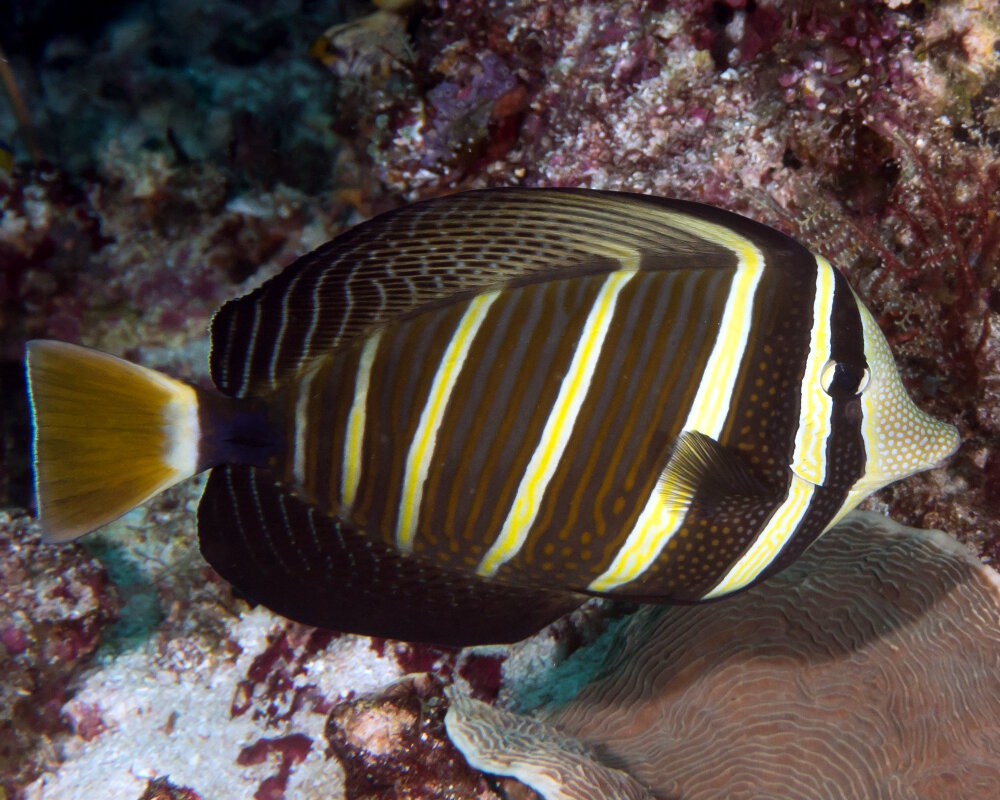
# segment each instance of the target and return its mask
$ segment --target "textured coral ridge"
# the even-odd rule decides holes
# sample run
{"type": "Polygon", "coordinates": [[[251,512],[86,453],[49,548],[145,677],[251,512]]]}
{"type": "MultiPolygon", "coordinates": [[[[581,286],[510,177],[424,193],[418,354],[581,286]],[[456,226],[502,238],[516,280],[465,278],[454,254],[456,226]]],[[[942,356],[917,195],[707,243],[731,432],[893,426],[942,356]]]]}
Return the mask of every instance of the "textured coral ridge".
{"type": "Polygon", "coordinates": [[[593,800],[598,797],[619,800],[653,800],[653,796],[637,781],[626,773],[603,765],[593,751],[581,742],[539,721],[496,708],[455,691],[449,691],[449,708],[445,719],[448,735],[472,765],[487,772],[513,776],[539,791],[546,800],[593,800]]]}
{"type": "Polygon", "coordinates": [[[972,800],[992,795],[1000,781],[1000,765],[995,746],[1000,733],[1000,577],[944,534],[906,528],[869,512],[859,512],[821,540],[796,565],[764,585],[722,603],[693,607],[643,608],[626,625],[612,646],[602,674],[565,706],[542,714],[543,721],[501,712],[468,699],[452,705],[447,728],[460,749],[481,769],[519,776],[546,798],[611,797],[605,788],[623,769],[656,796],[697,800],[778,797],[790,799],[879,798],[890,800],[918,797],[972,800]],[[590,781],[574,793],[545,790],[554,775],[565,775],[561,785],[590,781]]]}

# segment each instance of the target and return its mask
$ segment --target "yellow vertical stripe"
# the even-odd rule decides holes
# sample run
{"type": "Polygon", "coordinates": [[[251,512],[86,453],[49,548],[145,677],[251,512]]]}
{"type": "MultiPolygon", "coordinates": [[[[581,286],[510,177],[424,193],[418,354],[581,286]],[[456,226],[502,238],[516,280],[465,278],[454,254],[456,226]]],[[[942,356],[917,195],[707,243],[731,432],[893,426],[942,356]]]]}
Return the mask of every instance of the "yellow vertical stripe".
{"type": "Polygon", "coordinates": [[[742,588],[757,578],[780,551],[792,533],[796,530],[807,511],[817,487],[793,474],[786,499],[773,514],[751,547],[736,563],[719,583],[702,598],[709,599],[721,596],[742,588]]]}
{"type": "Polygon", "coordinates": [[[747,550],[723,578],[704,598],[715,598],[742,588],[757,578],[777,556],[795,533],[808,508],[816,485],[822,485],[826,476],[826,455],[827,443],[832,430],[833,399],[822,389],[821,372],[831,355],[832,337],[831,322],[835,291],[835,278],[833,268],[824,258],[816,256],[817,272],[810,343],[801,390],[800,413],[791,468],[792,483],[785,501],[772,516],[747,550]]]}
{"type": "Polygon", "coordinates": [[[437,432],[443,419],[450,396],[476,334],[486,318],[487,312],[501,292],[493,291],[475,297],[470,303],[445,351],[434,378],[407,456],[396,533],[397,548],[406,554],[412,551],[423,491],[436,441],[437,432]]]}
{"type": "Polygon", "coordinates": [[[512,506],[499,535],[481,561],[477,570],[480,575],[491,576],[520,550],[535,519],[543,496],[564,451],[588,389],[610,325],[619,293],[635,274],[635,270],[618,270],[607,277],[586,320],[576,349],[536,448],[519,485],[512,506]]]}
{"type": "Polygon", "coordinates": [[[372,367],[381,337],[380,331],[369,336],[366,340],[361,353],[356,375],[354,396],[347,420],[340,489],[342,513],[346,513],[353,506],[360,478],[366,418],[367,402],[372,367]]]}
{"type": "MultiPolygon", "coordinates": [[[[725,423],[731,403],[733,390],[747,345],[752,318],[753,300],[764,269],[764,256],[755,244],[725,227],[682,215],[675,215],[678,226],[713,242],[730,248],[739,258],[719,328],[719,333],[682,430],[699,432],[717,439],[725,423]]],[[[648,568],[683,524],[686,508],[666,508],[659,483],[653,489],[631,532],[609,567],[588,586],[591,591],[608,591],[636,579],[648,568]]]]}
{"type": "Polygon", "coordinates": [[[319,370],[318,364],[310,368],[300,376],[296,383],[295,419],[293,453],[293,478],[300,487],[304,487],[306,482],[305,468],[309,419],[308,412],[312,384],[319,370]]]}
{"type": "Polygon", "coordinates": [[[832,331],[830,322],[834,304],[835,282],[833,268],[826,259],[816,256],[817,276],[810,344],[803,378],[799,420],[795,438],[794,452],[790,468],[803,479],[817,485],[823,484],[826,476],[826,445],[832,430],[833,398],[822,388],[821,373],[831,354],[832,331]]]}

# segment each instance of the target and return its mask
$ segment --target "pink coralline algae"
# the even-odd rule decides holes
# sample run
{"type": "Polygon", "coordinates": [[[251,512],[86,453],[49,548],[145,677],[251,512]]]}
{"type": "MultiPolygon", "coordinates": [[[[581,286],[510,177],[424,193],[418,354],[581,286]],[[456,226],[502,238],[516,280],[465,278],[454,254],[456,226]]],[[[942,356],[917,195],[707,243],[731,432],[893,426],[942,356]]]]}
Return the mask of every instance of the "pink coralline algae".
{"type": "MultiPolygon", "coordinates": [[[[445,735],[444,718],[447,707],[440,680],[424,675],[412,676],[373,695],[346,701],[333,708],[328,719],[325,733],[329,746],[328,753],[337,757],[345,771],[345,789],[347,798],[397,798],[401,800],[496,800],[508,796],[495,780],[492,786],[483,775],[471,769],[445,735]]],[[[532,793],[520,793],[518,797],[530,800],[532,793]]]]}
{"type": "Polygon", "coordinates": [[[0,791],[11,792],[35,778],[44,765],[46,741],[71,731],[86,740],[98,736],[104,729],[98,708],[91,708],[85,718],[73,724],[63,716],[62,705],[72,697],[72,687],[99,643],[103,628],[117,617],[117,598],[102,566],[80,549],[45,546],[23,518],[13,517],[0,510],[0,672],[5,677],[0,685],[0,791]]]}
{"type": "MultiPolygon", "coordinates": [[[[459,676],[467,685],[471,694],[478,699],[495,700],[500,688],[503,668],[506,657],[506,653],[480,653],[424,644],[372,638],[372,648],[380,657],[391,654],[404,674],[428,673],[446,684],[459,676]]],[[[571,626],[566,626],[566,630],[572,630],[571,626]]]]}
{"type": "Polygon", "coordinates": [[[255,658],[238,686],[231,705],[231,717],[237,717],[250,712],[257,718],[267,720],[270,724],[289,719],[306,703],[319,713],[328,710],[328,703],[314,685],[297,681],[298,677],[304,674],[305,665],[335,637],[333,633],[290,623],[272,636],[265,650],[255,658]]]}
{"type": "Polygon", "coordinates": [[[68,176],[51,167],[31,171],[31,179],[25,171],[6,178],[0,175],[0,269],[0,327],[4,332],[0,345],[0,354],[10,359],[23,339],[44,334],[75,340],[79,338],[79,324],[83,303],[78,266],[108,243],[100,234],[100,217],[80,187],[68,176]]]}
{"type": "Polygon", "coordinates": [[[771,56],[783,67],[778,79],[786,104],[822,112],[831,109],[862,110],[873,101],[906,91],[910,78],[906,69],[916,35],[913,19],[906,13],[889,13],[882,4],[869,3],[847,8],[838,3],[817,3],[797,9],[798,19],[787,37],[775,37],[771,56]]]}
{"type": "Polygon", "coordinates": [[[119,352],[132,352],[203,335],[213,310],[237,291],[235,287],[272,263],[272,271],[298,254],[307,218],[302,209],[312,201],[284,187],[258,201],[231,202],[231,184],[223,171],[207,165],[171,164],[159,154],[144,154],[138,163],[126,164],[113,146],[98,177],[72,177],[51,168],[21,169],[0,178],[0,260],[5,268],[0,273],[0,356],[19,359],[24,339],[42,337],[88,342],[119,352]]]}
{"type": "Polygon", "coordinates": [[[253,765],[276,759],[278,764],[278,771],[263,781],[254,796],[254,800],[283,800],[292,767],[305,759],[313,744],[310,738],[302,734],[290,734],[280,738],[264,738],[245,748],[238,756],[237,763],[243,765],[253,765]]]}
{"type": "MultiPolygon", "coordinates": [[[[460,163],[473,164],[487,154],[487,146],[496,133],[490,128],[496,120],[494,112],[502,98],[511,96],[517,85],[515,76],[499,57],[487,51],[478,61],[478,67],[461,84],[446,80],[439,83],[427,92],[429,124],[423,138],[424,148],[419,164],[422,169],[434,171],[440,169],[448,159],[460,163]]],[[[488,153],[494,157],[502,154],[495,151],[488,153]]],[[[515,102],[513,112],[517,110],[515,102]]]]}

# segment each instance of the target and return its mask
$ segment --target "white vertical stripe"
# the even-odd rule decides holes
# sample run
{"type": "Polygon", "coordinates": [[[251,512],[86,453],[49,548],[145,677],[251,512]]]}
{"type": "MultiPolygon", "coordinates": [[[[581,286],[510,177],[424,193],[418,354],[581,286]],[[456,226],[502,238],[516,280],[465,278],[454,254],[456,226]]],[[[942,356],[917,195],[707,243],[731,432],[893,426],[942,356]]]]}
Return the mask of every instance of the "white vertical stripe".
{"type": "Polygon", "coordinates": [[[744,587],[754,580],[768,566],[800,524],[807,511],[817,486],[793,474],[786,499],[772,515],[752,545],[713,589],[704,595],[703,599],[719,597],[744,587]]]}
{"type": "Polygon", "coordinates": [[[249,380],[250,374],[250,368],[253,360],[253,356],[256,345],[256,340],[259,328],[259,319],[260,315],[258,303],[253,305],[253,320],[251,328],[251,332],[245,357],[242,366],[242,373],[240,385],[237,394],[238,397],[244,397],[249,380]]]}
{"type": "Polygon", "coordinates": [[[231,362],[231,351],[239,316],[238,314],[234,313],[230,315],[230,322],[228,334],[225,340],[225,352],[221,354],[220,365],[221,363],[221,380],[220,385],[231,387],[229,366],[231,362]]]}
{"type": "Polygon", "coordinates": [[[800,412],[792,462],[792,483],[785,501],[775,512],[743,555],[704,598],[715,598],[744,587],[757,578],[782,550],[795,533],[808,508],[816,486],[824,483],[827,467],[826,456],[828,439],[832,431],[833,402],[831,396],[822,388],[821,373],[831,354],[832,338],[831,324],[835,295],[835,275],[832,267],[826,259],[816,256],[817,269],[810,343],[801,389],[800,412]]]}
{"type": "MultiPolygon", "coordinates": [[[[256,470],[251,470],[248,474],[248,483],[254,502],[254,510],[256,514],[260,533],[272,555],[285,573],[291,575],[295,573],[282,556],[280,549],[275,543],[272,530],[265,517],[263,505],[260,499],[257,484],[256,470]]],[[[280,541],[284,541],[284,537],[279,537],[280,541]]]]}
{"type": "Polygon", "coordinates": [[[299,486],[305,486],[305,458],[309,419],[308,414],[308,409],[312,384],[320,367],[316,365],[304,373],[297,382],[297,388],[295,410],[293,456],[293,478],[299,486]]]}
{"type": "Polygon", "coordinates": [[[312,568],[312,561],[302,549],[299,545],[297,539],[292,535],[293,527],[291,523],[286,505],[288,498],[285,492],[280,490],[275,493],[281,512],[285,536],[282,540],[291,544],[305,572],[310,572],[312,568]]]}
{"type": "MultiPolygon", "coordinates": [[[[319,299],[322,295],[322,290],[327,277],[338,272],[335,270],[325,270],[314,286],[311,301],[309,304],[311,311],[310,318],[303,341],[301,348],[301,357],[308,358],[313,338],[318,325],[319,311],[321,304],[319,299]]],[[[344,311],[344,316],[351,311],[348,306],[344,311]]],[[[340,325],[343,326],[343,318],[340,325]]]]}
{"type": "Polygon", "coordinates": [[[356,376],[354,396],[347,420],[341,476],[341,513],[345,514],[353,506],[360,478],[366,419],[367,402],[371,373],[381,335],[380,331],[368,337],[362,349],[356,376]]]}
{"type": "Polygon", "coordinates": [[[272,385],[275,383],[280,347],[287,325],[289,301],[298,282],[301,278],[304,272],[300,271],[286,288],[282,302],[280,325],[272,344],[272,349],[271,358],[268,371],[269,376],[269,380],[272,385]]]}
{"type": "Polygon", "coordinates": [[[170,393],[169,398],[163,409],[162,425],[166,440],[166,451],[162,462],[176,474],[178,481],[194,475],[200,469],[198,456],[201,433],[197,393],[190,387],[177,381],[163,382],[170,393]]]}
{"type": "Polygon", "coordinates": [[[545,491],[561,458],[590,385],[613,315],[619,292],[635,274],[635,270],[618,270],[607,277],[595,301],[582,330],[578,344],[536,448],[519,485],[513,503],[499,535],[478,566],[478,575],[491,576],[520,550],[536,517],[545,491]]]}
{"type": "Polygon", "coordinates": [[[835,289],[835,278],[833,268],[826,259],[816,256],[817,273],[810,342],[802,384],[799,421],[795,437],[793,458],[790,467],[799,477],[816,485],[824,484],[826,474],[826,458],[827,442],[832,431],[833,399],[823,388],[821,382],[821,372],[830,358],[832,342],[831,318],[833,312],[835,289]]]}
{"type": "MultiPolygon", "coordinates": [[[[728,414],[734,387],[748,342],[754,299],[764,268],[764,256],[753,242],[722,226],[684,216],[679,218],[679,226],[696,233],[717,244],[730,248],[739,259],[728,295],[717,338],[682,430],[702,433],[717,440],[728,414]]],[[[607,591],[630,582],[645,572],[682,525],[687,508],[667,507],[658,482],[654,487],[632,530],[610,566],[588,586],[591,591],[607,591]]]]}
{"type": "Polygon", "coordinates": [[[407,456],[396,531],[396,547],[405,554],[412,551],[424,486],[436,443],[437,433],[444,416],[450,396],[476,334],[486,318],[487,312],[501,292],[495,291],[477,296],[471,300],[447,347],[436,372],[407,456]]]}

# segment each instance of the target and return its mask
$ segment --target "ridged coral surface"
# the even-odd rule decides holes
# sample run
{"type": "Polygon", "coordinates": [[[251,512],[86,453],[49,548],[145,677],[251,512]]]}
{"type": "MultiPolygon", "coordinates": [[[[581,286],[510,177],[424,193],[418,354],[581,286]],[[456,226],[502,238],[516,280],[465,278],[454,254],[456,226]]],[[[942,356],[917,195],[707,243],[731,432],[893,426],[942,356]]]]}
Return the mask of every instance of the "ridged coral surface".
{"type": "MultiPolygon", "coordinates": [[[[465,730],[481,727],[478,737],[452,737],[484,769],[502,772],[516,762],[518,775],[548,798],[561,797],[541,790],[545,775],[554,771],[550,743],[559,736],[580,739],[608,767],[626,771],[656,796],[692,800],[748,800],[767,796],[787,800],[824,800],[940,798],[971,800],[992,796],[1000,780],[996,743],[1000,737],[1000,580],[944,534],[907,529],[871,513],[860,513],[822,539],[799,563],[769,582],[725,602],[694,607],[641,609],[626,625],[599,677],[564,707],[541,716],[553,730],[545,731],[537,720],[525,721],[468,705],[456,707],[465,730]]],[[[579,748],[570,745],[563,754],[563,769],[580,761],[579,748]]],[[[594,782],[590,797],[614,797],[594,782]]]]}
{"type": "Polygon", "coordinates": [[[488,772],[514,776],[541,792],[545,800],[593,800],[597,798],[615,798],[619,800],[652,800],[652,795],[637,781],[626,773],[602,765],[586,745],[536,720],[496,708],[452,690],[449,694],[449,711],[445,720],[449,736],[471,765],[488,772]]]}

